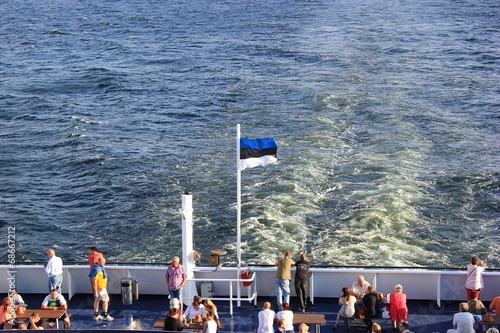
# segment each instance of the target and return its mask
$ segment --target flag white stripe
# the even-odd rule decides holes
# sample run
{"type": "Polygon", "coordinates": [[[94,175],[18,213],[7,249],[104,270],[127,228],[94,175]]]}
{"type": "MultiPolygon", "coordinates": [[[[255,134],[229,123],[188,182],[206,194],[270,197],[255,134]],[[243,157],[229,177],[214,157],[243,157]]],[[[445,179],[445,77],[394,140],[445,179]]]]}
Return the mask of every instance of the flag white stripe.
{"type": "Polygon", "coordinates": [[[243,170],[247,168],[251,168],[259,166],[264,166],[272,163],[276,163],[277,162],[277,158],[273,156],[269,155],[266,155],[259,158],[254,158],[240,159],[239,163],[240,169],[241,170],[243,170]]]}

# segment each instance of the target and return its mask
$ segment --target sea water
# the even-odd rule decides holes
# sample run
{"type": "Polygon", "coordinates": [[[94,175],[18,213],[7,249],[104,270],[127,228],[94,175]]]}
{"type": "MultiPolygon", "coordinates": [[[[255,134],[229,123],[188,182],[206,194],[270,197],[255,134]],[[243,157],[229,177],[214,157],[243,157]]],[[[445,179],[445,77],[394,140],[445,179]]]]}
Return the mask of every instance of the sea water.
{"type": "MultiPolygon", "coordinates": [[[[168,262],[173,255],[181,255],[181,194],[186,190],[193,191],[195,248],[202,253],[205,265],[210,250],[226,248],[225,265],[236,262],[236,124],[241,124],[243,138],[274,137],[278,144],[278,164],[242,171],[242,262],[269,265],[286,250],[307,253],[314,264],[464,267],[472,255],[479,255],[491,267],[499,268],[499,92],[500,2],[491,0],[480,1],[278,0],[196,0],[65,1],[9,0],[0,5],[0,72],[0,224],[6,236],[8,227],[15,228],[16,261],[42,261],[48,248],[54,248],[65,262],[86,260],[89,246],[97,246],[111,261],[151,263],[168,262]]],[[[7,261],[7,245],[0,258],[7,261]]]]}

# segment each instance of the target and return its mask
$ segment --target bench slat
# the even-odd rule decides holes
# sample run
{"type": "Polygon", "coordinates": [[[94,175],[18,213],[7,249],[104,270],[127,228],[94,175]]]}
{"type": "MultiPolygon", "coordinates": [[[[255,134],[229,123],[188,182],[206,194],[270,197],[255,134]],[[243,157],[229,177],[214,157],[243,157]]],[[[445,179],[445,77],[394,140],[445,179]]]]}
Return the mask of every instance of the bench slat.
{"type": "MultiPolygon", "coordinates": [[[[323,314],[313,314],[297,313],[295,314],[294,315],[293,324],[299,324],[304,323],[312,325],[319,325],[326,324],[325,315],[323,314]]],[[[159,317],[152,327],[156,328],[163,328],[165,319],[165,317],[159,317]]],[[[221,324],[221,328],[225,327],[221,324]]]]}
{"type": "MultiPolygon", "coordinates": [[[[159,317],[156,322],[153,324],[153,328],[163,328],[164,326],[164,322],[166,317],[159,317]]],[[[199,324],[195,326],[197,327],[183,327],[186,329],[201,329],[203,325],[202,323],[192,323],[195,324],[199,324]]],[[[221,324],[221,328],[224,328],[224,325],[221,324]]]]}

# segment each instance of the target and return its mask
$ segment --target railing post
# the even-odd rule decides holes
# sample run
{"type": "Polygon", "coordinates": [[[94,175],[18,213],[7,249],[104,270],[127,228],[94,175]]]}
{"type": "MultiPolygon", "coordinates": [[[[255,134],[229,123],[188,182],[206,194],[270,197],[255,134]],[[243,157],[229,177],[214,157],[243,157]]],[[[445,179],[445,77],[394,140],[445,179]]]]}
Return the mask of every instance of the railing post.
{"type": "MultiPolygon", "coordinates": [[[[239,282],[241,281],[237,281],[237,306],[240,307],[241,305],[241,284],[239,282]]],[[[240,279],[241,277],[241,269],[239,266],[237,272],[237,277],[235,278],[240,279]]]]}
{"type": "Polygon", "coordinates": [[[258,273],[254,272],[254,279],[253,283],[254,287],[254,292],[253,290],[252,296],[255,295],[254,300],[254,305],[257,306],[257,294],[258,296],[257,291],[257,274],[258,273]]]}
{"type": "Polygon", "coordinates": [[[439,274],[437,281],[437,299],[436,297],[438,307],[441,307],[441,280],[442,274],[439,274]]]}
{"type": "Polygon", "coordinates": [[[314,273],[311,273],[310,281],[309,285],[309,289],[310,299],[311,303],[314,304],[314,273]]]}
{"type": "Polygon", "coordinates": [[[230,315],[233,316],[233,288],[232,281],[229,281],[230,300],[230,315]]]}

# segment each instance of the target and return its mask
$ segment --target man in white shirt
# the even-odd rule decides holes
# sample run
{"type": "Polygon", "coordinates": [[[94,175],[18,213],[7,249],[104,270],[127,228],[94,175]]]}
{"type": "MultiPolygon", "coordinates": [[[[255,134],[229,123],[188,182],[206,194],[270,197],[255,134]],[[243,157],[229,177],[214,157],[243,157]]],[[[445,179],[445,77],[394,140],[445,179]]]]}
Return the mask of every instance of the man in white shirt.
{"type": "Polygon", "coordinates": [[[63,268],[63,264],[62,259],[56,256],[54,249],[50,249],[46,252],[49,259],[44,265],[44,270],[48,277],[48,282],[49,294],[53,289],[57,289],[62,294],[63,268]]]}
{"type": "Polygon", "coordinates": [[[361,274],[359,277],[358,275],[357,281],[354,282],[351,289],[351,295],[352,295],[358,298],[362,298],[367,292],[367,290],[370,285],[364,278],[361,274]]]}
{"type": "Polygon", "coordinates": [[[265,302],[262,309],[259,313],[258,316],[259,322],[259,326],[257,330],[255,331],[258,333],[272,333],[274,332],[273,325],[275,316],[275,312],[269,308],[271,308],[271,303],[269,302],[265,302]]]}
{"type": "Polygon", "coordinates": [[[468,303],[464,302],[459,304],[459,308],[460,312],[455,314],[453,318],[453,329],[449,329],[446,333],[474,333],[475,331],[473,327],[475,322],[472,314],[468,312],[469,308],[468,303]]]}

